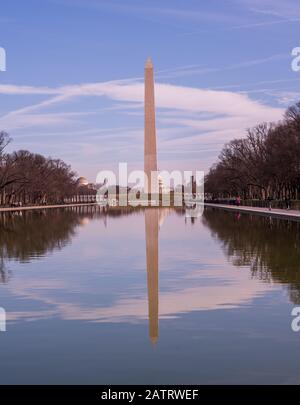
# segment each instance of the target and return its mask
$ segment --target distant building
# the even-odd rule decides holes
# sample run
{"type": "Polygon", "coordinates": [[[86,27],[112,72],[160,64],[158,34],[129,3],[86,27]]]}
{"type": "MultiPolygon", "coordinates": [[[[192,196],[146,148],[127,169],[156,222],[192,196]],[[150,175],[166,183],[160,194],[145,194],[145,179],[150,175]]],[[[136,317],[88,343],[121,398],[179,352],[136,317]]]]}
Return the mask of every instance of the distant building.
{"type": "Polygon", "coordinates": [[[79,177],[77,181],[78,188],[79,187],[88,186],[89,182],[88,181],[85,177],[79,177]]]}
{"type": "Polygon", "coordinates": [[[77,187],[79,188],[83,188],[91,190],[97,190],[96,186],[92,183],[89,183],[87,179],[84,177],[79,177],[77,181],[77,187]]]}
{"type": "Polygon", "coordinates": [[[164,184],[163,178],[159,175],[158,176],[159,192],[161,194],[169,193],[171,190],[172,189],[168,186],[164,184]]]}

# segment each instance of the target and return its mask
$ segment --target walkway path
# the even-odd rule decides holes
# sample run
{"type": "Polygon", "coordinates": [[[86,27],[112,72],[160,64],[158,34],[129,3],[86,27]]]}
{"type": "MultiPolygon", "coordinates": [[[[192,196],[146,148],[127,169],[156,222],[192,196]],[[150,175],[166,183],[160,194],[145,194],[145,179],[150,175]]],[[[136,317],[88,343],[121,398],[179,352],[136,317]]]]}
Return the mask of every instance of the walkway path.
{"type": "MultiPolygon", "coordinates": [[[[271,211],[267,208],[254,207],[248,206],[239,206],[227,205],[219,204],[205,203],[205,207],[206,206],[214,207],[231,211],[241,212],[245,213],[276,217],[287,219],[300,220],[300,210],[292,210],[276,209],[272,209],[271,211]]],[[[72,204],[50,205],[34,206],[14,207],[0,208],[0,212],[9,212],[18,211],[35,210],[44,209],[72,207],[87,206],[97,205],[97,203],[78,203],[76,204],[72,204]]]]}
{"type": "Polygon", "coordinates": [[[262,215],[267,216],[277,217],[287,219],[299,220],[300,222],[300,210],[292,210],[276,209],[272,209],[271,211],[267,208],[254,207],[248,206],[239,206],[227,205],[219,204],[205,203],[205,206],[209,206],[227,210],[232,211],[242,212],[245,213],[262,215]]]}
{"type": "Polygon", "coordinates": [[[45,209],[56,208],[60,208],[85,206],[96,205],[96,203],[77,203],[75,204],[70,204],[50,205],[34,206],[14,207],[0,208],[0,212],[20,211],[33,210],[45,209]]]}

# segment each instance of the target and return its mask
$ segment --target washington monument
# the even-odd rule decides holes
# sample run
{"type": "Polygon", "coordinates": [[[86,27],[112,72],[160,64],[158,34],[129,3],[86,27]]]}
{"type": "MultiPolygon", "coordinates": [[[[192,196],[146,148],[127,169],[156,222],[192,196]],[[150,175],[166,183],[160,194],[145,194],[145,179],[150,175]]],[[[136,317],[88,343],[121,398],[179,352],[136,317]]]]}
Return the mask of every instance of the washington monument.
{"type": "Polygon", "coordinates": [[[154,76],[152,60],[149,57],[146,62],[145,69],[145,95],[144,106],[145,110],[144,137],[144,161],[145,183],[145,192],[150,193],[151,191],[156,192],[157,188],[157,182],[156,178],[157,174],[157,161],[156,138],[155,110],[154,82],[154,76]],[[151,173],[154,172],[153,177],[154,183],[150,189],[151,173]]]}
{"type": "MultiPolygon", "coordinates": [[[[145,193],[156,192],[157,188],[157,160],[156,137],[155,110],[154,77],[152,60],[148,58],[145,67],[145,96],[144,104],[145,112],[144,135],[144,155],[145,193]],[[154,184],[151,184],[151,173],[154,184]]],[[[145,214],[146,244],[147,274],[148,296],[149,326],[149,333],[152,343],[156,343],[158,336],[158,210],[146,209],[145,214]]]]}

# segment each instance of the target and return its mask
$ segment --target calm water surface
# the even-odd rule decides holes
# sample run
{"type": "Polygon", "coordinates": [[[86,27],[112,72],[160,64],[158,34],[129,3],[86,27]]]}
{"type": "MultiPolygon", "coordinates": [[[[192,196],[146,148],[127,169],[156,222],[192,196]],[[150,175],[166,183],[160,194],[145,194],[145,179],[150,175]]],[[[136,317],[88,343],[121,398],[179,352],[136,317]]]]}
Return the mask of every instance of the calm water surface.
{"type": "Polygon", "coordinates": [[[291,330],[291,309],[300,303],[300,223],[247,215],[241,215],[214,209],[206,209],[202,217],[193,221],[185,218],[184,212],[165,209],[151,209],[135,211],[121,211],[117,209],[102,211],[93,207],[69,209],[0,214],[0,307],[5,308],[7,315],[7,332],[0,332],[0,383],[130,384],[183,383],[205,384],[252,383],[270,384],[300,383],[300,334],[291,330]]]}

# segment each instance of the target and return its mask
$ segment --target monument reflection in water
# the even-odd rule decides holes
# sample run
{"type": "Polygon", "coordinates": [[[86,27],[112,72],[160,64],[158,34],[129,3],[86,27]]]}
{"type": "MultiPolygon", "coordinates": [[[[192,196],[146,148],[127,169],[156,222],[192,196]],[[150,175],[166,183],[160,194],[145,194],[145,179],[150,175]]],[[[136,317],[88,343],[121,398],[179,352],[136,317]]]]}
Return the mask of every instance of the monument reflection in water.
{"type": "Polygon", "coordinates": [[[145,209],[145,220],[146,242],[146,251],[147,273],[148,299],[149,327],[149,335],[152,343],[156,343],[158,338],[159,322],[159,292],[158,281],[159,277],[158,270],[158,238],[159,226],[158,209],[145,209]]]}
{"type": "MultiPolygon", "coordinates": [[[[16,258],[23,262],[29,261],[35,258],[42,257],[47,253],[62,249],[70,243],[75,234],[75,228],[86,223],[89,219],[102,218],[107,226],[107,216],[113,216],[128,215],[132,214],[135,210],[123,208],[117,208],[113,209],[105,208],[96,209],[92,207],[81,207],[70,207],[69,209],[45,210],[31,212],[6,214],[2,215],[0,222],[2,230],[0,234],[0,282],[5,283],[9,281],[10,273],[5,264],[5,259],[11,259],[16,258]]],[[[163,222],[164,216],[169,212],[169,208],[148,208],[143,210],[145,218],[145,238],[148,302],[149,334],[151,342],[156,344],[159,334],[159,273],[158,244],[159,222],[163,222]]]]}

